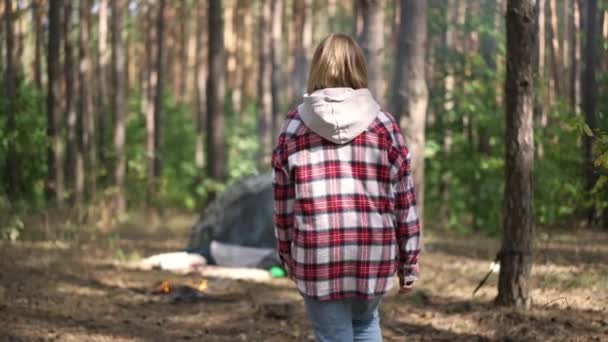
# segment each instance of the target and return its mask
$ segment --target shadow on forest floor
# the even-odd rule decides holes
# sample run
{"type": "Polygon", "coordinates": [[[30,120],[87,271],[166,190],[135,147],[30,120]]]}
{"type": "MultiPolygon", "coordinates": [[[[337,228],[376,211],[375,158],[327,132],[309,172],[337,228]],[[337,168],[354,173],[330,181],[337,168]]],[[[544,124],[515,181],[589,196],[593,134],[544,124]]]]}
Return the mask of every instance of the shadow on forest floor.
{"type": "MultiPolygon", "coordinates": [[[[190,220],[172,218],[171,222],[160,222],[157,228],[135,222],[104,234],[95,234],[72,241],[47,241],[0,243],[0,340],[15,341],[44,340],[85,341],[312,341],[312,335],[301,298],[293,285],[287,279],[275,279],[267,284],[223,279],[209,279],[207,293],[232,300],[172,304],[149,292],[163,280],[178,284],[197,284],[201,277],[177,275],[158,271],[142,271],[125,268],[120,261],[135,252],[140,255],[176,249],[184,245],[189,231],[190,220]],[[286,303],[290,310],[278,319],[267,306],[277,302],[286,303]]],[[[386,296],[381,307],[381,321],[385,341],[426,341],[439,341],[604,340],[608,339],[608,268],[601,263],[608,255],[601,245],[608,246],[608,233],[584,232],[556,233],[548,242],[540,238],[538,244],[541,250],[533,270],[532,293],[535,305],[528,311],[498,308],[491,303],[496,293],[496,275],[473,298],[472,291],[486,271],[499,242],[488,238],[430,236],[427,250],[421,258],[423,277],[417,290],[412,295],[400,296],[393,291],[386,296]],[[545,246],[549,257],[542,257],[545,246]]]]}

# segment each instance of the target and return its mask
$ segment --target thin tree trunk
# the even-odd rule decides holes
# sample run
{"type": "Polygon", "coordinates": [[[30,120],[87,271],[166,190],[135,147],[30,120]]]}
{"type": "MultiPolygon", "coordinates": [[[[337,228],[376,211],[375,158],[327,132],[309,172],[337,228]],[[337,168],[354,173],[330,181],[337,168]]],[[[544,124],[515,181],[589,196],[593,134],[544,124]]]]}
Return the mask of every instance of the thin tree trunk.
{"type": "Polygon", "coordinates": [[[296,92],[296,88],[294,84],[295,68],[295,62],[296,46],[295,42],[297,29],[294,23],[295,17],[294,13],[295,7],[295,3],[293,6],[289,6],[289,1],[284,1],[283,11],[285,18],[283,22],[283,29],[287,34],[286,40],[287,42],[287,66],[286,71],[283,77],[283,81],[285,85],[284,91],[288,110],[291,110],[296,104],[295,96],[296,92]]]}
{"type": "Polygon", "coordinates": [[[157,20],[157,36],[156,61],[156,67],[157,81],[155,90],[154,101],[154,149],[153,158],[154,162],[153,169],[153,178],[158,179],[161,174],[161,161],[159,156],[160,148],[162,117],[162,96],[164,88],[164,74],[163,70],[164,62],[163,56],[164,46],[164,22],[165,0],[159,0],[159,10],[157,20]]]}
{"type": "Polygon", "coordinates": [[[33,65],[34,77],[34,81],[39,92],[42,93],[43,90],[42,85],[42,48],[44,37],[43,25],[42,20],[42,15],[43,9],[41,0],[32,0],[32,7],[34,38],[34,61],[33,65]]]}
{"type": "Polygon", "coordinates": [[[178,39],[179,51],[179,61],[178,65],[179,70],[179,74],[177,74],[178,92],[178,98],[183,104],[187,98],[186,86],[188,77],[188,35],[189,13],[189,1],[181,1],[179,4],[179,35],[178,39]]]}
{"type": "Polygon", "coordinates": [[[506,180],[504,198],[504,233],[502,247],[500,253],[500,270],[496,303],[500,305],[515,306],[528,308],[531,303],[529,292],[529,280],[532,264],[533,241],[534,233],[533,192],[534,139],[533,120],[534,86],[533,66],[534,52],[537,42],[537,26],[534,0],[507,0],[507,41],[506,100],[506,180]]]}
{"type": "Polygon", "coordinates": [[[195,25],[197,21],[198,1],[194,1],[188,9],[194,12],[188,16],[187,35],[187,57],[185,75],[181,76],[185,78],[185,92],[188,105],[192,108],[194,113],[198,113],[195,107],[195,96],[194,94],[196,74],[195,70],[196,62],[196,29],[195,25]]]}
{"type": "Polygon", "coordinates": [[[272,146],[276,140],[280,126],[282,116],[281,113],[281,104],[282,98],[281,94],[283,73],[282,62],[283,62],[282,45],[282,25],[284,4],[284,0],[272,0],[272,31],[271,48],[272,70],[271,80],[272,102],[272,130],[271,134],[273,138],[272,146]]]}
{"type": "MultiPolygon", "coordinates": [[[[13,57],[15,61],[20,61],[24,60],[25,41],[26,29],[25,21],[24,17],[26,16],[20,14],[20,9],[19,0],[15,4],[13,21],[13,39],[15,44],[15,48],[13,52],[13,57]]],[[[22,72],[21,65],[13,65],[22,72]]]]}
{"type": "Polygon", "coordinates": [[[571,26],[570,31],[570,39],[571,43],[570,56],[570,60],[572,64],[570,70],[570,79],[569,81],[570,85],[569,89],[570,91],[569,95],[572,115],[575,115],[578,111],[580,107],[580,69],[581,47],[581,41],[579,33],[580,31],[580,9],[578,5],[578,1],[572,1],[571,6],[572,6],[570,14],[571,18],[569,20],[571,26]]]}
{"type": "Polygon", "coordinates": [[[260,170],[268,168],[270,161],[270,154],[272,147],[272,104],[273,100],[272,95],[271,81],[272,73],[271,43],[272,33],[270,24],[272,5],[271,0],[264,0],[260,5],[259,27],[258,36],[260,40],[259,44],[259,69],[258,86],[257,105],[259,144],[258,167],[260,170]]]}
{"type": "Polygon", "coordinates": [[[155,21],[153,12],[155,7],[152,3],[148,3],[145,9],[141,10],[146,12],[143,21],[143,26],[145,39],[144,54],[145,63],[143,65],[143,76],[141,102],[141,107],[145,117],[146,125],[146,190],[148,195],[146,199],[148,202],[154,194],[154,183],[155,137],[155,131],[154,108],[153,104],[154,100],[154,89],[156,88],[157,78],[154,49],[155,45],[157,32],[154,28],[155,21]]]}
{"type": "Polygon", "coordinates": [[[537,78],[541,85],[541,93],[537,97],[540,99],[538,104],[535,109],[535,120],[542,122],[545,120],[544,103],[548,103],[548,96],[550,91],[549,87],[545,86],[545,43],[545,12],[545,0],[536,0],[538,24],[538,58],[537,56],[538,69],[537,78]]]}
{"type": "MultiPolygon", "coordinates": [[[[4,55],[5,43],[6,39],[5,38],[6,31],[5,33],[6,24],[5,26],[1,21],[0,23],[0,59],[2,59],[4,55]]],[[[4,17],[5,19],[5,3],[4,1],[0,1],[0,22],[4,17]]],[[[4,74],[3,73],[5,67],[4,63],[0,63],[0,74],[4,74]]]]}
{"type": "Polygon", "coordinates": [[[247,58],[247,54],[251,53],[250,48],[250,41],[246,39],[248,29],[247,25],[250,20],[251,14],[251,2],[244,0],[237,0],[232,19],[231,28],[234,33],[235,45],[240,46],[234,53],[228,56],[228,64],[234,69],[229,75],[229,84],[232,89],[231,99],[232,99],[233,110],[238,113],[242,111],[244,100],[243,92],[245,87],[244,83],[246,66],[244,62],[247,58]]]}
{"type": "Polygon", "coordinates": [[[383,0],[359,0],[359,5],[362,11],[363,17],[363,30],[361,40],[362,48],[366,58],[368,70],[368,87],[377,100],[383,106],[385,102],[384,59],[384,16],[385,8],[383,0]]]}
{"type": "Polygon", "coordinates": [[[209,0],[208,21],[208,28],[209,42],[208,46],[209,60],[209,66],[206,90],[207,98],[207,135],[206,151],[208,174],[211,179],[218,181],[223,181],[227,178],[226,144],[224,130],[225,73],[224,48],[222,0],[209,0]]]}
{"type": "Polygon", "coordinates": [[[563,75],[563,84],[560,86],[563,92],[561,96],[565,97],[569,96],[570,92],[569,74],[571,73],[571,66],[572,64],[570,60],[572,47],[573,49],[571,38],[571,31],[573,28],[573,9],[571,5],[573,5],[575,1],[563,1],[562,6],[563,14],[562,18],[563,23],[560,37],[561,39],[561,53],[562,51],[560,65],[563,75]]]}
{"type": "Polygon", "coordinates": [[[115,161],[114,166],[114,184],[116,193],[115,198],[115,209],[118,215],[126,211],[125,185],[126,167],[125,144],[126,101],[125,74],[126,70],[125,47],[123,36],[123,30],[124,24],[122,14],[127,11],[126,0],[111,0],[112,11],[111,22],[111,40],[112,50],[111,54],[112,74],[112,111],[115,118],[114,123],[114,136],[113,140],[114,144],[115,161]]]}
{"type": "Polygon", "coordinates": [[[195,164],[201,171],[204,167],[204,133],[206,130],[206,112],[207,108],[206,99],[207,59],[207,29],[206,2],[197,3],[197,7],[196,34],[197,38],[196,42],[197,46],[196,51],[196,62],[195,71],[196,77],[195,81],[196,97],[196,134],[195,157],[195,164]]]}
{"type": "Polygon", "coordinates": [[[78,120],[74,98],[75,81],[74,74],[74,56],[72,36],[72,1],[65,2],[63,22],[64,26],[63,34],[64,52],[64,69],[65,95],[65,111],[67,115],[67,127],[66,170],[66,185],[69,189],[69,197],[72,204],[80,203],[82,197],[82,193],[77,193],[76,186],[79,177],[76,159],[76,154],[78,149],[77,136],[77,128],[78,120]]]}
{"type": "Polygon", "coordinates": [[[428,91],[425,79],[425,52],[427,36],[427,0],[401,0],[401,23],[399,33],[399,44],[393,89],[394,94],[392,104],[393,111],[399,120],[401,128],[405,133],[407,143],[412,155],[412,161],[417,199],[417,207],[421,221],[424,216],[424,155],[425,133],[425,120],[428,101],[428,91]]]}
{"type": "MultiPolygon", "coordinates": [[[[562,87],[560,61],[561,55],[559,42],[558,19],[556,0],[549,0],[549,15],[550,23],[549,27],[550,45],[552,74],[551,89],[551,99],[553,99],[550,103],[554,103],[556,98],[563,94],[562,87]]],[[[544,120],[540,122],[544,128],[547,124],[545,115],[544,120]]]]}
{"type": "Polygon", "coordinates": [[[96,174],[97,160],[95,138],[95,121],[92,108],[92,98],[90,88],[92,72],[92,65],[91,56],[89,48],[91,26],[90,21],[91,0],[80,0],[79,15],[79,83],[79,117],[81,121],[81,139],[79,145],[79,151],[77,162],[82,178],[77,184],[77,191],[83,192],[85,179],[88,179],[87,188],[90,198],[94,198],[96,194],[96,174]]]}
{"type": "MultiPolygon", "coordinates": [[[[454,91],[456,82],[454,72],[453,62],[448,60],[446,63],[446,75],[444,79],[444,101],[443,103],[444,115],[440,115],[438,119],[438,128],[441,133],[442,139],[441,157],[445,159],[450,155],[453,143],[453,134],[450,121],[448,119],[451,115],[448,114],[454,110],[454,91]]],[[[447,50],[453,53],[457,51],[457,39],[455,22],[458,13],[457,4],[457,0],[450,0],[447,4],[446,19],[445,46],[447,50]]],[[[440,200],[439,217],[444,220],[450,217],[450,209],[449,200],[450,196],[451,170],[446,166],[441,173],[438,190],[440,200]]]]}
{"type": "Polygon", "coordinates": [[[96,84],[97,88],[97,94],[95,103],[96,111],[96,118],[98,130],[97,141],[99,160],[101,166],[109,170],[110,166],[108,162],[106,138],[108,134],[108,128],[112,126],[108,119],[109,109],[109,102],[110,94],[108,91],[108,80],[110,52],[108,49],[109,0],[99,0],[99,18],[98,37],[97,68],[96,72],[97,80],[96,84]]]}
{"type": "MultiPolygon", "coordinates": [[[[537,25],[538,39],[537,48],[535,49],[534,60],[535,85],[540,88],[540,93],[535,93],[534,110],[534,120],[536,124],[542,127],[545,127],[547,122],[547,117],[545,109],[545,103],[549,103],[549,97],[552,90],[550,86],[545,86],[545,76],[544,72],[545,60],[545,0],[536,0],[535,6],[537,25]]],[[[542,141],[539,141],[535,148],[535,150],[539,158],[543,158],[544,154],[544,147],[542,141]]]]}
{"type": "MultiPolygon", "coordinates": [[[[5,91],[7,112],[6,132],[14,132],[16,129],[16,106],[15,99],[16,93],[15,91],[16,87],[15,66],[13,58],[14,44],[14,29],[15,16],[13,12],[13,7],[12,0],[5,0],[5,10],[4,17],[5,21],[6,47],[5,66],[6,70],[5,75],[5,91]]],[[[7,188],[7,195],[10,200],[15,200],[19,195],[19,173],[18,175],[19,166],[14,139],[8,138],[6,162],[7,188]]]]}
{"type": "Polygon", "coordinates": [[[295,94],[294,101],[300,101],[301,97],[306,91],[307,74],[310,62],[309,57],[309,52],[312,46],[312,0],[300,0],[298,1],[294,1],[294,20],[293,20],[295,27],[295,75],[295,94]]]}
{"type": "MultiPolygon", "coordinates": [[[[586,123],[592,131],[598,128],[597,115],[597,92],[596,69],[597,24],[598,0],[588,0],[586,4],[586,12],[584,18],[585,27],[584,32],[583,69],[581,85],[582,85],[582,110],[585,115],[585,119],[586,123]]],[[[587,188],[589,192],[597,181],[598,176],[593,164],[594,160],[594,139],[584,134],[583,139],[585,161],[584,172],[587,183],[587,188]]],[[[587,219],[589,225],[595,225],[597,222],[597,216],[598,212],[594,206],[589,210],[587,219]]]]}
{"type": "Polygon", "coordinates": [[[61,114],[61,87],[59,54],[61,31],[61,10],[63,7],[63,0],[50,1],[49,17],[48,60],[47,64],[48,80],[47,113],[47,135],[49,143],[47,153],[47,175],[46,190],[47,200],[55,200],[57,206],[61,207],[63,203],[63,152],[64,146],[60,132],[61,114]]]}

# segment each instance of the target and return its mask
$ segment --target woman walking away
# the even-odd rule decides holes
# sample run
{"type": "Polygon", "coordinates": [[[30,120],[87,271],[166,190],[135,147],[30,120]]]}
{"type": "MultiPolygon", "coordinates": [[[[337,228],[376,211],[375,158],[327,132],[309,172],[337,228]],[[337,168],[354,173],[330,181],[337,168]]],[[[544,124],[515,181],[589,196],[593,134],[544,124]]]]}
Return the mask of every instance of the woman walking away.
{"type": "Polygon", "coordinates": [[[307,313],[318,341],[382,341],[378,305],[383,297],[393,286],[393,275],[397,272],[402,293],[411,291],[419,277],[418,258],[422,242],[411,169],[411,156],[397,123],[392,115],[382,110],[367,89],[367,70],[362,51],[353,39],[344,34],[331,34],[320,43],[314,54],[309,75],[307,92],[298,108],[287,114],[272,155],[273,181],[275,204],[275,230],[281,262],[303,297],[307,313]]]}

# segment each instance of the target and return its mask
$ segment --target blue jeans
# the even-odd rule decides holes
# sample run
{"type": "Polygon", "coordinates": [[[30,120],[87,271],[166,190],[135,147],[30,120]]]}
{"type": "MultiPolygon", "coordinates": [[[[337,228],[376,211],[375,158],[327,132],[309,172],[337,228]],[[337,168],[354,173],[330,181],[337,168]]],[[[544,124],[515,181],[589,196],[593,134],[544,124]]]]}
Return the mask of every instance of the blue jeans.
{"type": "Polygon", "coordinates": [[[378,296],[371,300],[352,298],[337,300],[322,301],[313,299],[303,295],[306,311],[314,329],[316,338],[318,342],[343,342],[358,341],[381,342],[382,338],[378,308],[383,296],[378,296]]]}

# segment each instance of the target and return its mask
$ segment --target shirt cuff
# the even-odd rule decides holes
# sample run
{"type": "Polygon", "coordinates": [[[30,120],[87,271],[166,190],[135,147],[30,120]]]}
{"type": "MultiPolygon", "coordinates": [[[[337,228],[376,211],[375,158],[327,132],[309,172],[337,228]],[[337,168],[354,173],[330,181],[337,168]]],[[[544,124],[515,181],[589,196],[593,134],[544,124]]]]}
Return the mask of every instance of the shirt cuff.
{"type": "Polygon", "coordinates": [[[415,264],[399,265],[397,272],[401,283],[416,282],[420,277],[419,265],[417,263],[415,264]]]}

